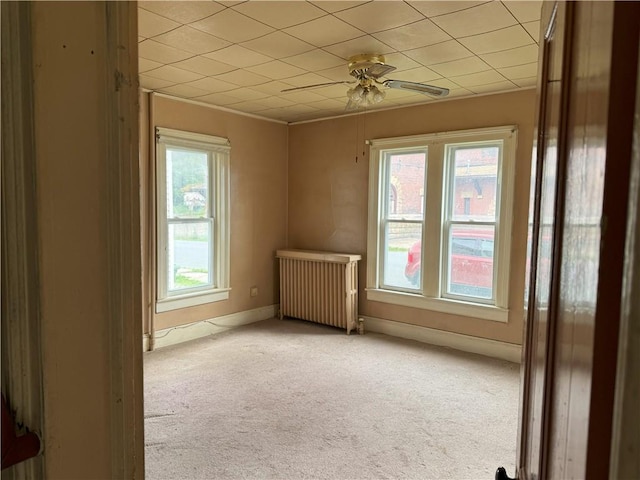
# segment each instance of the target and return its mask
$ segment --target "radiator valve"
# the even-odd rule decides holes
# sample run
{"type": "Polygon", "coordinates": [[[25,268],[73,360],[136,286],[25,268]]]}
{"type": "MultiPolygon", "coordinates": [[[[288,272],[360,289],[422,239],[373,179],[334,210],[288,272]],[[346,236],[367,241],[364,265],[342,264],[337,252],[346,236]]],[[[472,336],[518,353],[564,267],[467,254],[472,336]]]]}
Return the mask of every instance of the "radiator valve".
{"type": "Polygon", "coordinates": [[[358,317],[357,330],[357,331],[359,335],[363,335],[364,333],[364,320],[361,316],[359,319],[358,317]]]}

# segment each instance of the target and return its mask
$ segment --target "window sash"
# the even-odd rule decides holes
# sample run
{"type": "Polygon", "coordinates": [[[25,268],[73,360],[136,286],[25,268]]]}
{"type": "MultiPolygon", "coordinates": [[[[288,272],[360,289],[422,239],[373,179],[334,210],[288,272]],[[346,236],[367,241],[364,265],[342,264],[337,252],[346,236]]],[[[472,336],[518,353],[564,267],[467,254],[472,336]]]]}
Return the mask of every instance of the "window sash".
{"type": "Polygon", "coordinates": [[[370,141],[369,223],[367,273],[367,299],[486,319],[507,322],[508,308],[511,214],[513,207],[513,178],[517,132],[515,126],[500,127],[375,140],[370,141]],[[385,284],[384,269],[385,233],[389,222],[406,220],[397,215],[389,215],[389,206],[388,166],[385,161],[385,154],[426,148],[428,153],[426,159],[430,174],[425,182],[424,215],[422,222],[422,244],[431,246],[421,250],[422,281],[419,289],[399,289],[385,284]],[[454,222],[450,217],[451,166],[447,159],[447,146],[469,145],[501,145],[497,177],[496,203],[497,207],[493,221],[466,222],[457,217],[454,222]],[[445,281],[449,244],[448,237],[450,229],[456,225],[486,225],[494,230],[492,298],[446,295],[445,281]],[[509,163],[502,160],[509,157],[509,163]]]}
{"type": "MultiPolygon", "coordinates": [[[[156,133],[156,173],[157,237],[156,274],[157,278],[156,295],[156,311],[160,312],[215,301],[227,299],[229,289],[229,211],[229,183],[228,170],[230,146],[227,139],[157,127],[156,133]],[[167,176],[173,174],[167,164],[167,157],[170,150],[199,152],[207,155],[207,186],[206,211],[204,215],[195,217],[175,215],[169,217],[168,201],[174,201],[168,191],[167,176]],[[198,225],[206,225],[207,258],[206,262],[207,276],[206,284],[182,288],[170,288],[170,277],[173,273],[169,271],[170,261],[170,228],[181,225],[198,225]]],[[[194,272],[193,278],[197,281],[201,280],[194,272]]]]}

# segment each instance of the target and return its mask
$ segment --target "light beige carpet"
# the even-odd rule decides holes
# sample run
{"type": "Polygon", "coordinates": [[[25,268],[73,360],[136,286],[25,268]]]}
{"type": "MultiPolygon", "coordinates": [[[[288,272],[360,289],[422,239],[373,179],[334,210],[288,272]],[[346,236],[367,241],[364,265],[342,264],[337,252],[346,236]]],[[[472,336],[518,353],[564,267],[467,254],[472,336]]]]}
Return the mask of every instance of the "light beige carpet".
{"type": "Polygon", "coordinates": [[[338,329],[295,320],[268,320],[209,337],[145,354],[146,479],[434,479],[492,479],[497,467],[504,465],[513,476],[517,428],[519,365],[372,333],[348,336],[338,329]]]}

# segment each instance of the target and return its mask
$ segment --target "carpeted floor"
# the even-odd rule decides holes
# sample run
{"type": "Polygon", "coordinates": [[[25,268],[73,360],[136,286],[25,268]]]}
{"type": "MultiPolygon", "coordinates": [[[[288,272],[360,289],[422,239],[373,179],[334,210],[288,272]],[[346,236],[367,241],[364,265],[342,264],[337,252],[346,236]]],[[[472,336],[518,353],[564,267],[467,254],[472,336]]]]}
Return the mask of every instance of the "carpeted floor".
{"type": "Polygon", "coordinates": [[[497,466],[504,466],[513,475],[517,428],[519,365],[373,333],[349,336],[337,329],[295,320],[270,320],[145,354],[145,407],[146,479],[166,479],[446,479],[493,479],[497,466]]]}

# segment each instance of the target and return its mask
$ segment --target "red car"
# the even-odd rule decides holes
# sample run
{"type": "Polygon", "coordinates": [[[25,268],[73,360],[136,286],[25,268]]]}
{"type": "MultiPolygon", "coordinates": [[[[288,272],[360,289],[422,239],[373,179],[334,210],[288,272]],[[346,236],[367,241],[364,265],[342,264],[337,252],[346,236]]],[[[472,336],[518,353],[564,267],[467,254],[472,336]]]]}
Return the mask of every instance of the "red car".
{"type": "MultiPolygon", "coordinates": [[[[451,248],[450,282],[449,293],[487,297],[491,297],[493,277],[494,236],[492,231],[473,230],[463,231],[454,231],[451,248]]],[[[421,240],[411,246],[408,252],[407,261],[405,268],[405,277],[414,285],[418,285],[420,277],[421,265],[421,240]]]]}

